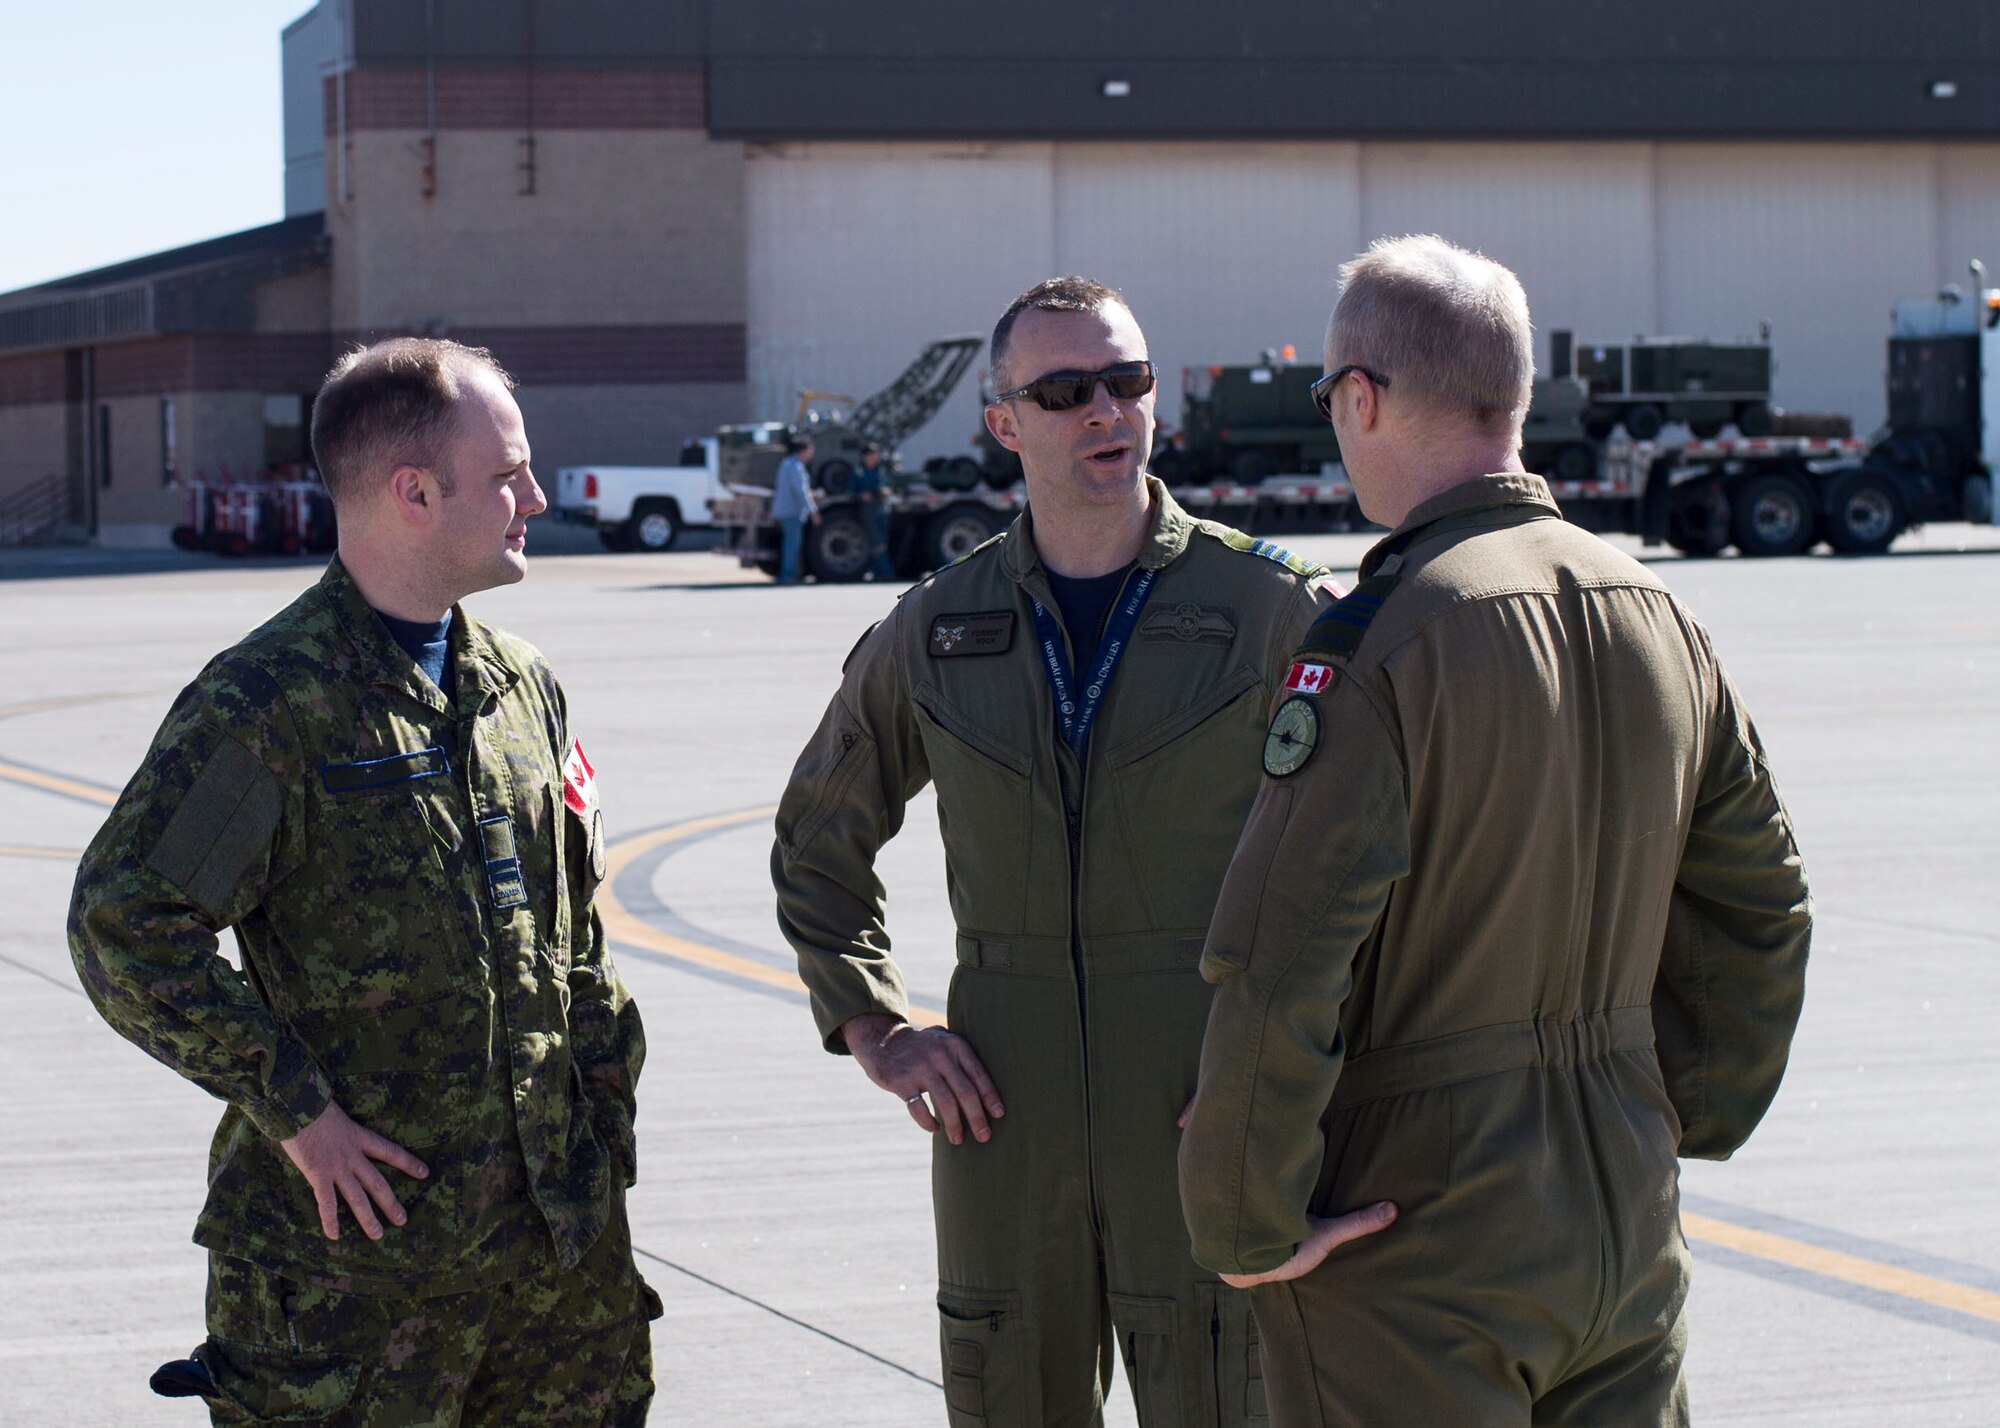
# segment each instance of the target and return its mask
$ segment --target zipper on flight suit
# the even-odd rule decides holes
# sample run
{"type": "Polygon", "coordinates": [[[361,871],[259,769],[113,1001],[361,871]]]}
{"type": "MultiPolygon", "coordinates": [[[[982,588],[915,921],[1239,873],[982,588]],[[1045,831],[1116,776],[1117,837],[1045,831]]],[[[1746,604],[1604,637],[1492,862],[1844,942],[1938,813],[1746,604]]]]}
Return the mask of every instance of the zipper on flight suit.
{"type": "MultiPolygon", "coordinates": [[[[1083,1077],[1083,1102],[1093,1217],[1096,1213],[1096,1147],[1089,1061],[1088,992],[1082,948],[1082,823],[1087,794],[1090,744],[1086,741],[1082,753],[1074,756],[1077,767],[1076,800],[1073,808],[1065,796],[1064,807],[1070,854],[1070,950],[1077,1005],[1081,1073],[1083,1077]]],[[[1128,570],[1112,600],[1106,604],[1097,629],[1097,645],[1101,645],[1108,622],[1124,598],[1137,566],[1135,562],[1128,570]]],[[[1062,737],[1059,720],[1051,718],[1051,735],[1058,766],[1068,746],[1062,737]]],[[[1075,641],[1064,624],[1063,635],[1072,670],[1077,669],[1075,641]]]]}

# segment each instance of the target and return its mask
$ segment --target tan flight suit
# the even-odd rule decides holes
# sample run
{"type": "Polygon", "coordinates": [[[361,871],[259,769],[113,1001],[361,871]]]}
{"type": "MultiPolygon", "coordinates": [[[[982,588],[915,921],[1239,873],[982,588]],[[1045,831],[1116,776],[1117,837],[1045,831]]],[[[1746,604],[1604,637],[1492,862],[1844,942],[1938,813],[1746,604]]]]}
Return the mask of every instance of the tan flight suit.
{"type": "MultiPolygon", "coordinates": [[[[1318,567],[1184,512],[1151,480],[1155,520],[1137,565],[1160,572],[1095,719],[1082,765],[1061,739],[1029,597],[1057,611],[1025,517],[994,541],[914,588],[850,655],[840,690],[798,763],[779,812],[773,866],[782,930],[795,948],[827,1048],[845,1050],[837,1029],[860,1013],[907,1014],[903,979],[890,957],[875,853],[901,826],[907,799],[934,783],[957,938],[948,1020],[984,1061],[1007,1107],[986,1145],[935,1138],[933,1186],[940,1268],[941,1339],[950,1423],[961,1428],[1052,1428],[1099,1423],[1115,1334],[1146,1427],[1266,1422],[1247,1301],[1193,1264],[1175,1187],[1176,1120],[1193,1089],[1211,992],[1196,971],[1201,944],[1224,870],[1256,790],[1266,711],[1292,649],[1329,598],[1311,583],[1318,567]]],[[[1097,631],[1069,641],[1088,662],[1097,631]]]]}
{"type": "Polygon", "coordinates": [[[1516,473],[1465,483],[1424,504],[1364,562],[1358,587],[1319,621],[1295,658],[1321,692],[1278,698],[1265,780],[1220,897],[1201,968],[1217,989],[1202,1059],[1199,1101],[1181,1150],[1181,1188],[1198,1262],[1224,1273],[1274,1269],[1307,1234],[1307,1218],[1393,1199],[1402,1213],[1390,1229],[1340,1248],[1313,1274],[1253,1291],[1275,1424],[1292,1425],[1586,1424],[1606,1428],[1686,1422],[1683,1309],[1690,1265],[1678,1222],[1677,1155],[1724,1158],[1749,1135],[1777,1089],[1800,1008],[1812,914],[1802,864],[1756,735],[1703,630],[1651,572],[1562,520],[1541,478],[1516,473]]]}

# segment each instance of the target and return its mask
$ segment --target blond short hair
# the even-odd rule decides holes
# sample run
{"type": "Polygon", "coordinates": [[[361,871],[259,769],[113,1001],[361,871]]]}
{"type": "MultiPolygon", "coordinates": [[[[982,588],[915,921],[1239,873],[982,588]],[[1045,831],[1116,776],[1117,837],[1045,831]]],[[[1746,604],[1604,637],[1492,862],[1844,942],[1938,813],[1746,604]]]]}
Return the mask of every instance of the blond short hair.
{"type": "Polygon", "coordinates": [[[480,371],[491,375],[511,391],[515,382],[488,350],[438,338],[398,337],[348,352],[331,369],[315,400],[309,436],[322,481],[337,505],[366,491],[372,480],[405,463],[434,471],[444,495],[453,495],[455,473],[442,469],[442,459],[458,420],[457,404],[467,377],[480,371]]]}
{"type": "Polygon", "coordinates": [[[1503,430],[1519,426],[1529,408],[1534,370],[1531,322],[1524,290],[1515,274],[1497,262],[1431,234],[1378,239],[1366,253],[1341,266],[1342,289],[1329,326],[1329,360],[1359,364],[1387,377],[1395,394],[1444,414],[1468,417],[1483,428],[1503,430]]]}

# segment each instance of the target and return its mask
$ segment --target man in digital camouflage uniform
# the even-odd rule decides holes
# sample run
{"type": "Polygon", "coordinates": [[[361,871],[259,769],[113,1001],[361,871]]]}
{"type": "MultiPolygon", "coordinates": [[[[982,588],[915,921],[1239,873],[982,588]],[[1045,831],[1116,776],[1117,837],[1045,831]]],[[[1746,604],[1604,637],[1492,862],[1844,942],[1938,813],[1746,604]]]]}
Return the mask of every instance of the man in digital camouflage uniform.
{"type": "Polygon", "coordinates": [[[525,520],[545,508],[509,379],[483,350],[403,338],[343,358],[313,411],[313,450],[340,517],[339,554],[314,588],[215,660],[178,697],[134,778],[81,861],[69,923],[73,958],[91,1000],[118,1032],[228,1104],[211,1146],[209,1194],[194,1236],[210,1253],[206,1342],[154,1376],[158,1392],[205,1397],[216,1423],[636,1425],[652,1397],[648,1324],[658,1302],[635,1271],[623,1203],[636,1169],[632,1100],[645,1049],[637,1011],[612,964],[590,899],[605,866],[595,784],[555,678],[531,646],[462,615],[460,597],[525,575],[525,520]],[[238,966],[217,953],[222,929],[235,929],[238,966]]]}
{"type": "Polygon", "coordinates": [[[1702,629],[1656,576],[1567,522],[1516,453],[1533,370],[1527,302],[1511,272],[1433,237],[1386,241],[1346,267],[1319,383],[1363,511],[1394,530],[1363,560],[1360,583],[1302,639],[1270,725],[1263,784],[1219,898],[1201,969],[1217,986],[1179,1178],[1198,1261],[1253,1289],[1275,1422],[1297,1428],[1555,1424],[1630,1427],[1688,1422],[1683,1370],[1688,1256],[1677,1218],[1677,1155],[1724,1157],[1745,1139],[1775,1095],[1800,1010],[1812,915],[1801,860],[1754,728],[1702,629]],[[1341,1249],[1312,1271],[1289,1261],[1318,1214],[1392,1201],[1395,1227],[1341,1249]]]}
{"type": "Polygon", "coordinates": [[[1074,277],[1039,284],[1006,310],[992,339],[998,397],[985,416],[997,441],[1023,458],[1032,511],[997,539],[915,587],[858,645],[781,802],[773,860],[780,924],[798,956],[826,1048],[852,1054],[934,1140],[941,1344],[949,1421],[961,1428],[1066,1428],[1098,1422],[1117,1344],[1145,1426],[1261,1423],[1264,1400],[1246,1301],[1192,1263],[1172,1178],[1180,1115],[1192,1089],[1209,996],[1195,964],[1216,891],[1255,789],[1266,707],[1292,649],[1324,602],[1317,567],[1184,512],[1145,470],[1153,424],[1153,374],[1139,325],[1112,290],[1074,277]],[[913,1025],[901,973],[891,960],[875,857],[927,781],[935,787],[957,933],[947,1029],[913,1025]]]}

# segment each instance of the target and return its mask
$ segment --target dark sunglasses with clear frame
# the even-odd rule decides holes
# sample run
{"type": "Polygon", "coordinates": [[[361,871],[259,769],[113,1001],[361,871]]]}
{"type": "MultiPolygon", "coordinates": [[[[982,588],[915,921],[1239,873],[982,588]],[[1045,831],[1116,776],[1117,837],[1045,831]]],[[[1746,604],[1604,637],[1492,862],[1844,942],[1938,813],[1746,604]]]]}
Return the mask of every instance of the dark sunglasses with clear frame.
{"type": "Polygon", "coordinates": [[[995,403],[1026,397],[1048,412],[1071,410],[1090,401],[1100,381],[1115,400],[1134,400],[1152,391],[1156,382],[1155,370],[1150,360],[1120,363],[1097,371],[1054,371],[1009,392],[1000,394],[993,399],[995,403]]]}
{"type": "Polygon", "coordinates": [[[1332,422],[1331,393],[1340,381],[1350,374],[1358,373],[1380,388],[1387,389],[1390,384],[1389,379],[1359,364],[1348,364],[1325,374],[1311,385],[1310,392],[1321,417],[1328,422],[1332,422]]]}

